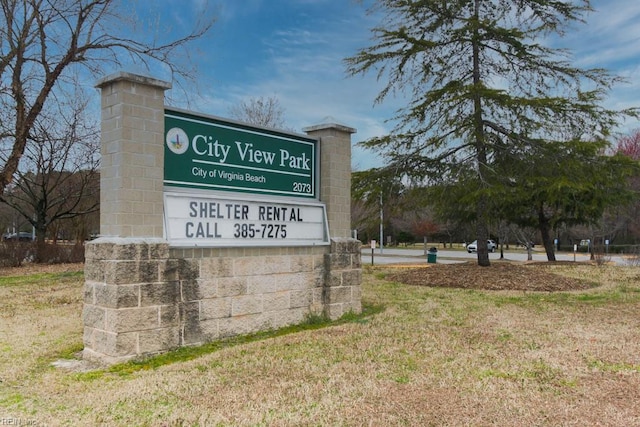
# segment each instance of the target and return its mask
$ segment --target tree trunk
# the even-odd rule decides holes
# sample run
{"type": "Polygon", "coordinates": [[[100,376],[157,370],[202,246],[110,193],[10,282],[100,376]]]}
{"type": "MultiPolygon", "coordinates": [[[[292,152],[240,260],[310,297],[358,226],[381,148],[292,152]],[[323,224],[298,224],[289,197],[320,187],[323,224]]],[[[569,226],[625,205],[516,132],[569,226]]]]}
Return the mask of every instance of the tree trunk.
{"type": "Polygon", "coordinates": [[[550,225],[548,220],[545,216],[543,206],[540,206],[538,212],[539,218],[539,230],[541,234],[542,241],[544,246],[548,261],[556,261],[554,244],[551,235],[551,230],[550,225]]]}
{"type": "MultiPolygon", "coordinates": [[[[474,4],[474,14],[475,26],[472,37],[473,73],[473,81],[475,92],[473,95],[474,109],[474,134],[476,154],[476,158],[478,165],[478,179],[482,186],[485,181],[485,172],[487,168],[487,158],[482,109],[482,105],[480,92],[482,85],[480,70],[479,14],[480,1],[476,0],[474,4]]],[[[476,208],[477,218],[477,227],[476,231],[477,245],[477,253],[478,265],[483,266],[490,266],[487,242],[489,237],[487,213],[488,209],[487,205],[488,203],[486,195],[480,190],[476,208]]]]}
{"type": "Polygon", "coordinates": [[[34,259],[34,263],[42,263],[46,262],[44,255],[46,251],[46,227],[42,224],[37,223],[35,227],[36,231],[36,237],[34,259]]]}
{"type": "Polygon", "coordinates": [[[488,247],[487,242],[489,235],[487,224],[488,222],[486,216],[486,199],[484,195],[481,195],[477,203],[477,216],[478,216],[476,229],[477,245],[477,257],[479,266],[490,266],[488,247]]]}
{"type": "Polygon", "coordinates": [[[44,256],[46,249],[47,218],[46,203],[42,200],[47,200],[43,197],[36,207],[34,221],[31,223],[35,230],[36,237],[34,259],[34,263],[42,263],[46,261],[44,256]]]}

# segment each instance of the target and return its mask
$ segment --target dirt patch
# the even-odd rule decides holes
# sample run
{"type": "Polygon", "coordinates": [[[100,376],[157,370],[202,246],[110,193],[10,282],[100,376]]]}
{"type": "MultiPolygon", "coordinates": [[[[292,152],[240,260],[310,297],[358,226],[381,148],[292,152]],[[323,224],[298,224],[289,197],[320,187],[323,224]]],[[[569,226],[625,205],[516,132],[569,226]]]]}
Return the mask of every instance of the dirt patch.
{"type": "Polygon", "coordinates": [[[456,264],[438,264],[423,268],[410,269],[392,274],[386,279],[411,285],[437,287],[496,290],[548,291],[546,292],[582,290],[592,288],[593,284],[586,281],[555,274],[549,269],[549,265],[533,264],[494,263],[487,267],[481,267],[472,262],[456,264]]]}

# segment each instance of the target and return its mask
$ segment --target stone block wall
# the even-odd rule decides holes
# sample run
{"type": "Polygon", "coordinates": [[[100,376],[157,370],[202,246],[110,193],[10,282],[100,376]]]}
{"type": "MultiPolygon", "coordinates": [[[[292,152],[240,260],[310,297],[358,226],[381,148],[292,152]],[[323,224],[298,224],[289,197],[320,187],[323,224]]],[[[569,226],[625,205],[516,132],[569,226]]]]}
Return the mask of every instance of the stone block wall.
{"type": "Polygon", "coordinates": [[[263,330],[280,328],[284,326],[303,322],[309,314],[322,314],[324,309],[323,300],[323,280],[324,262],[323,247],[301,253],[299,248],[260,248],[247,249],[241,257],[229,250],[211,249],[196,250],[178,249],[172,251],[181,259],[180,277],[182,325],[182,345],[200,344],[221,338],[263,330]]]}
{"type": "Polygon", "coordinates": [[[334,240],[330,247],[226,249],[173,249],[161,239],[125,239],[101,238],[87,244],[85,272],[84,337],[84,358],[110,364],[159,353],[183,346],[202,344],[223,338],[302,323],[310,315],[325,315],[335,320],[347,312],[361,312],[360,298],[361,266],[359,241],[343,238],[334,240]]]}

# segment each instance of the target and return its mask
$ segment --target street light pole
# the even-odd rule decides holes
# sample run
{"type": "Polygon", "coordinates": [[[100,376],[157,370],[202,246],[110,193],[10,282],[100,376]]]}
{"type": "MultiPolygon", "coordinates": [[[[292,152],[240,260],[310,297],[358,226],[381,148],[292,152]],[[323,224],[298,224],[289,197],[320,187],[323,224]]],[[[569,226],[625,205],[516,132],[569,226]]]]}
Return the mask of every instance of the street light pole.
{"type": "Polygon", "coordinates": [[[382,255],[383,251],[384,244],[383,233],[383,204],[382,193],[380,193],[380,233],[380,252],[382,255]]]}

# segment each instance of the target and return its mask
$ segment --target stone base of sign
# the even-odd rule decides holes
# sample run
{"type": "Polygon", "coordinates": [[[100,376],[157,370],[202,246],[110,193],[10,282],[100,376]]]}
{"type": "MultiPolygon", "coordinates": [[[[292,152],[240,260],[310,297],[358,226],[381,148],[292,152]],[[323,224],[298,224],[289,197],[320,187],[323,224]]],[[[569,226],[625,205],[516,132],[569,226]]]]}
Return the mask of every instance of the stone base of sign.
{"type": "Polygon", "coordinates": [[[335,320],[347,312],[361,313],[361,273],[360,242],[354,239],[342,238],[332,239],[331,246],[259,248],[170,248],[166,240],[154,238],[100,238],[86,245],[84,324],[84,357],[105,364],[112,364],[167,351],[183,346],[202,344],[223,338],[302,323],[309,315],[325,315],[335,320]]]}

